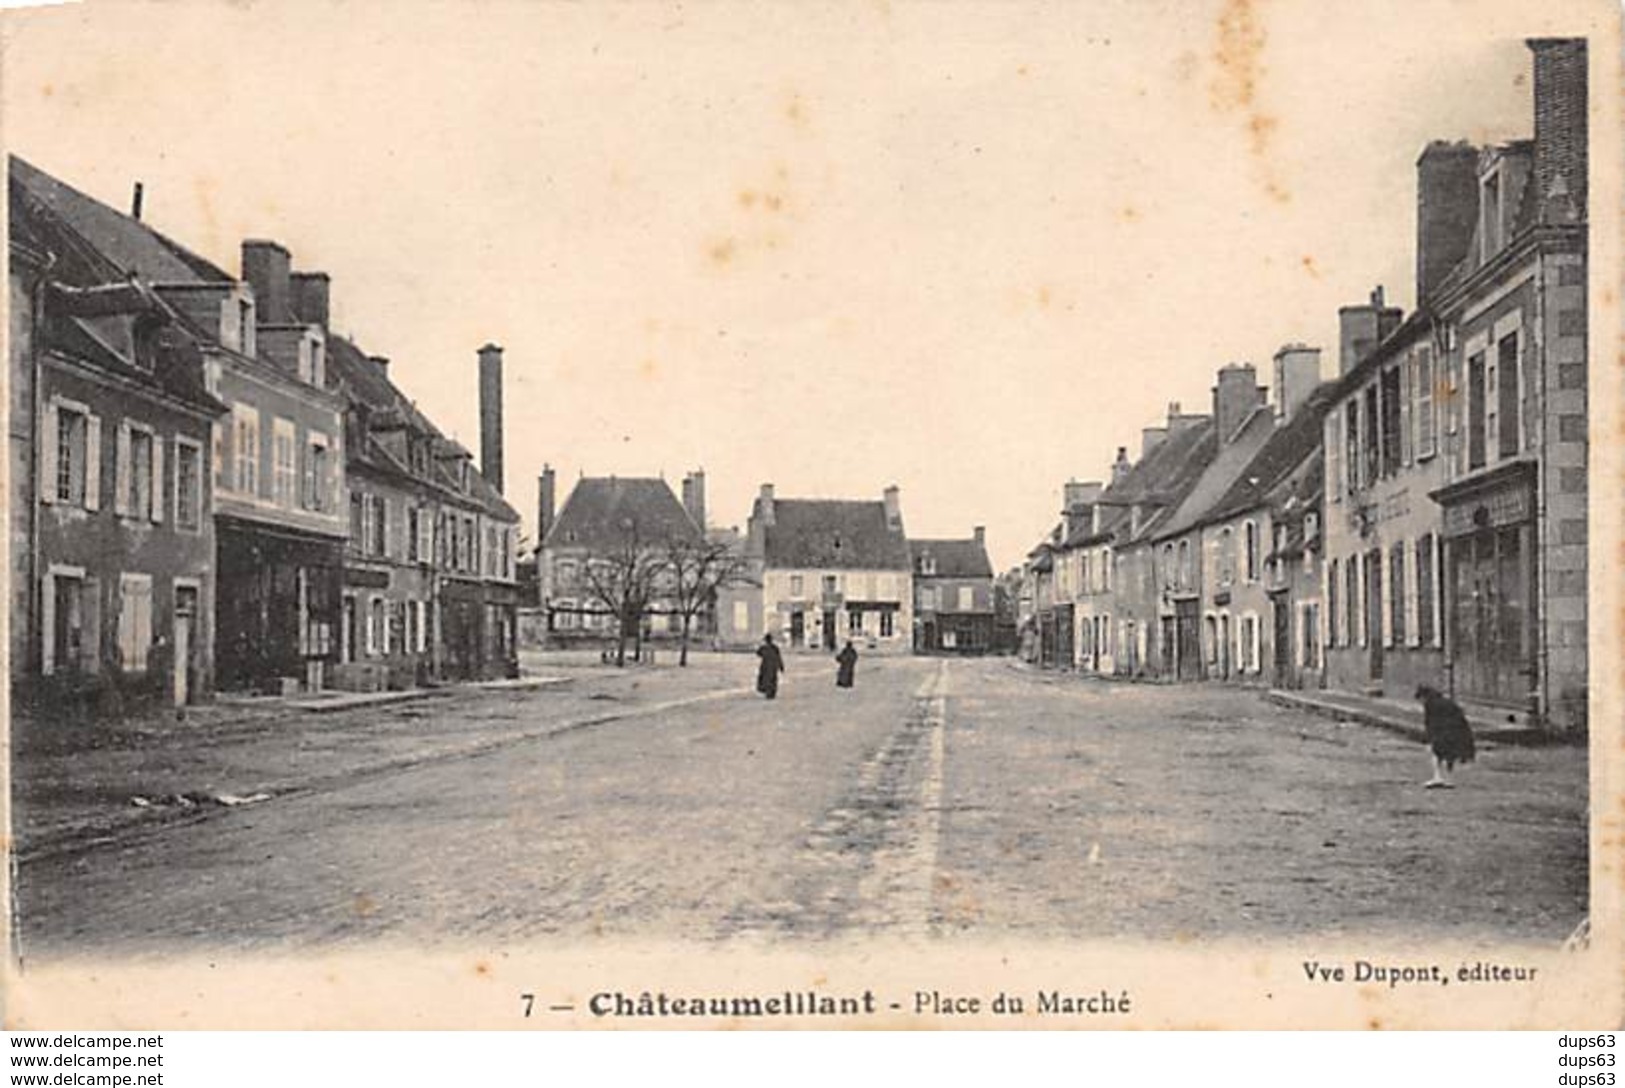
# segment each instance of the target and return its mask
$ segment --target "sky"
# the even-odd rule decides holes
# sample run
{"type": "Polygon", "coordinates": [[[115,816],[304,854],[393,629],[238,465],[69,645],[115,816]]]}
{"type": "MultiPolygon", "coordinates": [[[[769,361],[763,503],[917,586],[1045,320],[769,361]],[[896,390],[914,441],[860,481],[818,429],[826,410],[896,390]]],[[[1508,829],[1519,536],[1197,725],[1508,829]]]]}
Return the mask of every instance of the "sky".
{"type": "Polygon", "coordinates": [[[391,361],[392,378],[446,430],[477,449],[476,348],[490,339],[506,348],[506,492],[532,530],[541,465],[556,468],[562,498],[578,475],[706,475],[711,521],[742,526],[762,482],[784,497],[874,497],[896,483],[911,536],[964,536],[983,524],[996,567],[1013,565],[1054,523],[1066,479],[1095,479],[1175,402],[1205,411],[1218,367],[1250,360],[1267,383],[1274,350],[1290,340],[1321,345],[1326,376],[1336,371],[1336,311],[1381,285],[1407,311],[1412,304],[1415,158],[1431,138],[1504,141],[1532,130],[1527,35],[1580,28],[1594,4],[1529,11],[1448,1],[1357,5],[1298,2],[821,4],[198,3],[124,2],[6,14],[0,139],[41,168],[121,208],[140,179],[149,223],[235,273],[241,238],[276,238],[292,251],[295,268],[331,274],[334,328],[391,361]]]}

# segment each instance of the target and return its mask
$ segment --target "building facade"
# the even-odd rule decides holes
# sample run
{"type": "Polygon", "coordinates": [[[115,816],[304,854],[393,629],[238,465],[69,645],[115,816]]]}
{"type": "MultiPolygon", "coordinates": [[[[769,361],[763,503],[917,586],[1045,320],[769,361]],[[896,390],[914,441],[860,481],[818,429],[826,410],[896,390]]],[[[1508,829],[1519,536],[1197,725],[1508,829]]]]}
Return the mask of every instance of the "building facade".
{"type": "Polygon", "coordinates": [[[969,539],[920,539],[908,541],[913,564],[914,604],[914,650],[921,653],[985,654],[995,649],[995,620],[996,606],[992,567],[986,552],[985,529],[978,525],[969,539]]]}
{"type": "Polygon", "coordinates": [[[725,613],[718,617],[719,638],[734,646],[749,646],[768,633],[787,650],[835,651],[847,638],[862,648],[881,653],[907,653],[913,645],[914,619],[913,566],[903,525],[898,488],[886,488],[882,501],[778,499],[771,484],[763,484],[748,522],[745,549],[755,583],[729,595],[725,613]]]}

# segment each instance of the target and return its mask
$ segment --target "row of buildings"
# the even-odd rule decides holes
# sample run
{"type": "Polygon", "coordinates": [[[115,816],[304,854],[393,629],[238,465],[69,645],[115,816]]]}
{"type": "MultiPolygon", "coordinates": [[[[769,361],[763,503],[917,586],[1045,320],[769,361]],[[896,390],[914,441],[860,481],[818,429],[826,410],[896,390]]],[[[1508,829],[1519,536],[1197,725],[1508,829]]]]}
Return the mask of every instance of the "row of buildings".
{"type": "Polygon", "coordinates": [[[1270,398],[1250,364],[1218,370],[1209,413],[1187,414],[1176,404],[1141,436],[1137,461],[1121,447],[1109,481],[1066,484],[1059,521],[1013,574],[1024,653],[1035,662],[1103,674],[1177,680],[1224,679],[1286,687],[1324,687],[1379,697],[1406,698],[1424,681],[1490,713],[1563,731],[1585,727],[1587,679],[1587,58],[1584,40],[1533,39],[1534,137],[1491,147],[1432,142],[1417,160],[1415,311],[1406,316],[1377,289],[1366,302],[1341,308],[1336,376],[1324,381],[1319,350],[1294,343],[1275,353],[1270,398]]]}
{"type": "MultiPolygon", "coordinates": [[[[609,574],[593,577],[594,568],[626,567],[632,551],[645,548],[657,562],[674,541],[679,547],[709,549],[716,563],[709,596],[699,603],[693,634],[708,647],[750,648],[767,633],[792,650],[832,650],[848,639],[877,652],[984,653],[999,647],[993,573],[981,527],[965,539],[911,539],[905,534],[898,488],[888,487],[880,500],[782,498],[771,484],[763,484],[742,532],[707,524],[703,471],[684,477],[681,500],[661,478],[583,477],[555,514],[555,477],[545,467],[539,482],[540,547],[536,559],[535,596],[527,613],[529,637],[554,646],[600,641],[618,632],[617,587],[609,574]]],[[[682,609],[670,584],[658,588],[638,617],[647,638],[676,636],[682,609]]]]}
{"type": "Polygon", "coordinates": [[[11,683],[16,698],[65,705],[127,705],[132,700],[185,705],[219,689],[263,691],[369,688],[512,674],[516,667],[518,514],[501,497],[501,349],[489,344],[478,352],[485,445],[479,467],[390,380],[387,358],[370,354],[329,326],[331,280],[321,272],[293,271],[288,250],[273,241],[244,241],[239,276],[222,269],[142,221],[139,184],[130,211],[120,212],[16,157],[9,159],[11,683]]]}

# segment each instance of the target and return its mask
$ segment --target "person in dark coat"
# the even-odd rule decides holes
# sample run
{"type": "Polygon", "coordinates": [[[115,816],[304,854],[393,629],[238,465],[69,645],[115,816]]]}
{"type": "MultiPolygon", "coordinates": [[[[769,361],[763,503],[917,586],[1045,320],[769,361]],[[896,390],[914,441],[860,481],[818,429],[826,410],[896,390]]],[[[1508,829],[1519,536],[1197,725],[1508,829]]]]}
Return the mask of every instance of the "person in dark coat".
{"type": "Polygon", "coordinates": [[[1453,788],[1452,772],[1456,764],[1473,762],[1476,753],[1474,738],[1464,713],[1458,704],[1430,685],[1420,685],[1416,691],[1416,697],[1424,706],[1426,739],[1431,749],[1434,769],[1432,778],[1425,783],[1425,788],[1453,788]]]}
{"type": "Polygon", "coordinates": [[[858,658],[858,654],[849,638],[844,647],[835,657],[838,664],[836,682],[838,687],[850,688],[854,685],[855,668],[858,658]]]}
{"type": "Polygon", "coordinates": [[[786,671],[780,652],[774,643],[771,634],[765,634],[762,642],[756,652],[760,660],[757,681],[757,691],[770,700],[776,698],[780,673],[786,671]]]}

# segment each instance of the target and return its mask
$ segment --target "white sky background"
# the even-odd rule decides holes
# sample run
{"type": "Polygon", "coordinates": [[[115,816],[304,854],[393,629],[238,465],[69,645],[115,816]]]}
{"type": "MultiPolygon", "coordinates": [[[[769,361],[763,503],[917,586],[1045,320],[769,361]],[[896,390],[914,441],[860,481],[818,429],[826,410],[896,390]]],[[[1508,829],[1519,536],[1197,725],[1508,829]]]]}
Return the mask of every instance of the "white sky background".
{"type": "Polygon", "coordinates": [[[1430,137],[1500,140],[1530,134],[1529,25],[1461,3],[1324,4],[1275,0],[1250,11],[1223,3],[898,5],[106,4],[6,15],[3,136],[13,151],[120,208],[140,178],[149,222],[234,272],[241,237],[274,237],[292,249],[296,268],[332,274],[334,326],[392,361],[392,376],[443,426],[477,450],[475,347],[491,338],[507,348],[507,492],[533,527],[536,471],[548,460],[560,471],[560,502],[578,473],[636,475],[706,468],[712,521],[742,525],[760,482],[784,496],[874,497],[895,481],[911,536],[965,535],[985,523],[996,566],[1009,566],[1052,525],[1066,477],[1094,478],[1174,401],[1205,411],[1215,369],[1231,360],[1253,360],[1266,382],[1274,349],[1289,339],[1322,344],[1327,375],[1336,365],[1336,310],[1382,283],[1407,311],[1412,303],[1415,157],[1430,137]]]}

